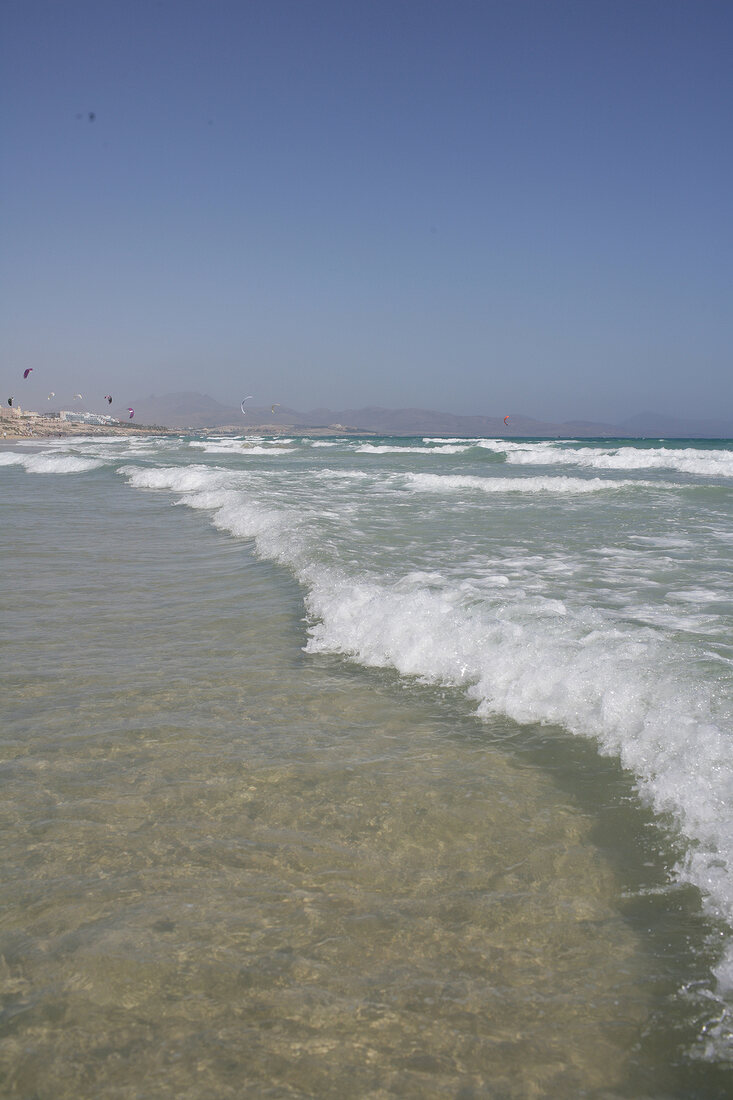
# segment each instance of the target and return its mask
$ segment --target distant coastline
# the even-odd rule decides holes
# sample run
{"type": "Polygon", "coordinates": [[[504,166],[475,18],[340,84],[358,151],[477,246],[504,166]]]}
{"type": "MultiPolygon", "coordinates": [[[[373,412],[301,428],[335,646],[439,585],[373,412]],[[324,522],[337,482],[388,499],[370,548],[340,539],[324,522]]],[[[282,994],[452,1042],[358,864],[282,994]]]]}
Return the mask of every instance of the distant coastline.
{"type": "MultiPolygon", "coordinates": [[[[219,403],[207,395],[187,392],[145,398],[135,401],[135,421],[120,419],[105,423],[94,423],[16,408],[0,409],[0,432],[5,439],[79,435],[204,433],[235,434],[305,434],[321,436],[337,435],[424,436],[470,438],[675,439],[733,439],[733,420],[714,420],[677,419],[645,411],[618,424],[583,421],[552,422],[539,420],[519,414],[509,414],[506,424],[503,417],[469,416],[415,408],[391,409],[375,406],[358,409],[336,410],[318,408],[304,412],[283,406],[247,406],[246,415],[236,408],[219,403]]],[[[91,409],[85,415],[96,416],[91,409]]]]}
{"type": "MultiPolygon", "coordinates": [[[[0,413],[0,437],[9,442],[22,439],[64,438],[78,436],[160,435],[177,436],[190,432],[199,435],[210,433],[240,435],[250,433],[280,435],[292,434],[293,428],[269,424],[228,425],[188,426],[173,427],[157,424],[133,424],[128,421],[121,421],[110,424],[99,424],[67,420],[23,410],[19,415],[11,417],[0,413]]],[[[336,434],[362,436],[376,434],[362,429],[333,425],[325,427],[297,426],[296,430],[315,436],[330,436],[336,434]]]]}
{"type": "Polygon", "coordinates": [[[192,430],[209,429],[244,432],[251,430],[274,432],[281,430],[301,434],[317,431],[327,434],[373,434],[391,436],[416,436],[512,438],[733,438],[733,415],[707,420],[690,417],[676,418],[650,411],[641,412],[618,423],[573,419],[559,422],[534,418],[509,409],[501,409],[501,415],[463,415],[415,407],[393,409],[379,406],[339,409],[319,407],[304,411],[281,404],[269,404],[278,394],[255,396],[246,406],[245,414],[236,406],[226,405],[205,394],[186,391],[136,398],[133,402],[136,419],[141,423],[192,430]]]}

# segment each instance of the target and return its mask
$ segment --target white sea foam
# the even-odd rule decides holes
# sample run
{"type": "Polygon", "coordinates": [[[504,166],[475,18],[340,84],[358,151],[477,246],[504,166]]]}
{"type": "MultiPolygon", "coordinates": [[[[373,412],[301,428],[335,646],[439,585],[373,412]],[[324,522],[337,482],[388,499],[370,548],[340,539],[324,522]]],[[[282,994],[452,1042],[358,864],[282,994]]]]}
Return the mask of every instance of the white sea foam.
{"type": "Polygon", "coordinates": [[[476,446],[481,449],[488,450],[495,453],[502,453],[506,452],[508,448],[512,446],[508,441],[497,439],[482,439],[476,441],[476,446]]]}
{"type": "Polygon", "coordinates": [[[151,437],[147,437],[97,435],[81,436],[75,436],[63,438],[43,438],[21,439],[17,440],[17,445],[50,450],[71,450],[79,448],[87,449],[94,447],[124,443],[132,446],[137,442],[146,445],[151,441],[151,437]]]}
{"type": "Polygon", "coordinates": [[[667,600],[673,600],[685,603],[691,603],[697,605],[704,603],[716,602],[726,598],[723,593],[713,590],[700,587],[691,587],[686,589],[678,591],[669,591],[667,594],[667,600]]]}
{"type": "Polygon", "coordinates": [[[241,478],[236,472],[219,467],[192,464],[194,465],[147,468],[135,466],[121,466],[118,472],[127,478],[130,484],[137,488],[158,489],[166,489],[183,494],[214,490],[228,489],[241,482],[241,478]]]}
{"type": "Polygon", "coordinates": [[[282,455],[290,453],[295,449],[286,447],[273,443],[269,445],[256,444],[240,439],[232,440],[196,441],[189,442],[190,447],[199,449],[206,453],[217,454],[233,454],[246,456],[273,455],[282,455]]]}
{"type": "Polygon", "coordinates": [[[89,471],[104,465],[104,461],[100,459],[78,457],[71,455],[62,455],[45,453],[27,454],[5,452],[0,455],[0,465],[22,465],[28,473],[69,474],[89,471]]]}
{"type": "Polygon", "coordinates": [[[308,605],[313,621],[308,651],[339,651],[371,666],[386,667],[433,682],[466,687],[480,714],[504,713],[519,722],[558,723],[576,733],[595,736],[603,751],[617,756],[638,778],[641,791],[660,813],[672,813],[694,844],[680,872],[703,891],[716,911],[733,922],[733,827],[728,809],[733,793],[733,763],[729,731],[730,714],[708,688],[691,677],[682,654],[657,631],[624,625],[590,608],[570,610],[564,603],[535,597],[476,607],[464,605],[458,589],[433,590],[422,582],[390,586],[308,569],[308,605]]]}
{"type": "Polygon", "coordinates": [[[365,443],[355,448],[356,453],[369,454],[426,454],[430,455],[453,454],[459,454],[468,450],[470,445],[460,445],[448,444],[440,446],[421,447],[417,446],[392,444],[384,445],[365,443]]]}
{"type": "Polygon", "coordinates": [[[268,446],[256,446],[251,448],[245,453],[249,455],[265,455],[269,457],[278,456],[282,456],[294,452],[297,448],[291,448],[280,445],[273,444],[268,446]]]}
{"type": "Polygon", "coordinates": [[[550,443],[526,444],[507,444],[502,447],[506,454],[506,461],[513,464],[536,465],[569,465],[608,470],[628,470],[667,469],[689,474],[711,477],[733,477],[733,453],[729,450],[712,450],[692,448],[640,448],[631,446],[602,448],[594,447],[569,448],[550,443]]]}
{"type": "Polygon", "coordinates": [[[676,536],[653,536],[629,535],[630,541],[638,542],[658,548],[674,550],[690,550],[694,545],[693,540],[676,536]]]}
{"type": "Polygon", "coordinates": [[[475,490],[487,493],[558,493],[563,494],[590,493],[640,487],[656,487],[652,482],[557,476],[513,477],[484,477],[468,475],[442,475],[414,473],[406,475],[407,485],[416,490],[441,493],[451,493],[466,490],[475,490]]]}
{"type": "Polygon", "coordinates": [[[325,469],[320,471],[315,472],[313,476],[318,480],[357,480],[361,481],[373,479],[373,475],[364,471],[354,470],[325,469]]]}
{"type": "Polygon", "coordinates": [[[478,437],[423,437],[421,441],[427,444],[431,443],[436,444],[457,444],[474,445],[483,442],[482,438],[478,437]]]}

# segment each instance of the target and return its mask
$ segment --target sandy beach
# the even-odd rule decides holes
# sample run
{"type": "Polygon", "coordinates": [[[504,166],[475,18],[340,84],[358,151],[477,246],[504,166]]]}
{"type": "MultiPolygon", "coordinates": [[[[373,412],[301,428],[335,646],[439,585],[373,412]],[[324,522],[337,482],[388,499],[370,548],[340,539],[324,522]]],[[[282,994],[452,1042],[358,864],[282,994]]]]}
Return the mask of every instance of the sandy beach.
{"type": "Polygon", "coordinates": [[[309,436],[350,435],[371,435],[372,433],[337,425],[325,428],[300,427],[296,425],[249,424],[245,427],[238,425],[213,426],[208,428],[169,427],[158,425],[135,424],[128,421],[120,421],[110,424],[98,424],[69,420],[28,412],[12,413],[8,410],[0,410],[0,437],[9,440],[34,438],[41,439],[80,436],[156,435],[161,436],[175,436],[195,431],[197,435],[235,435],[240,436],[248,434],[288,435],[305,431],[309,436]]]}
{"type": "Polygon", "coordinates": [[[122,432],[134,434],[176,434],[173,430],[165,428],[137,425],[121,422],[113,424],[93,424],[74,421],[63,420],[57,416],[44,416],[36,413],[22,412],[17,416],[4,411],[0,415],[0,434],[7,440],[33,437],[44,438],[97,435],[118,435],[122,432]]]}

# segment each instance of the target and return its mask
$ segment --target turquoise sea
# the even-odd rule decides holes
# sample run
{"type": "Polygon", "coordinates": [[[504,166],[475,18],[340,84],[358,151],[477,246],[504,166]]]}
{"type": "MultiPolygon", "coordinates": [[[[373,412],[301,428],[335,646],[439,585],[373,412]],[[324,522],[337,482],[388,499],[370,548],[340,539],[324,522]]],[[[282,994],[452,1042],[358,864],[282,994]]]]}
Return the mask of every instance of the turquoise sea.
{"type": "Polygon", "coordinates": [[[0,1096],[28,1100],[217,1100],[221,1098],[557,1098],[680,1100],[733,1096],[733,442],[724,441],[132,436],[0,443],[0,545],[2,549],[0,783],[0,1096]]]}

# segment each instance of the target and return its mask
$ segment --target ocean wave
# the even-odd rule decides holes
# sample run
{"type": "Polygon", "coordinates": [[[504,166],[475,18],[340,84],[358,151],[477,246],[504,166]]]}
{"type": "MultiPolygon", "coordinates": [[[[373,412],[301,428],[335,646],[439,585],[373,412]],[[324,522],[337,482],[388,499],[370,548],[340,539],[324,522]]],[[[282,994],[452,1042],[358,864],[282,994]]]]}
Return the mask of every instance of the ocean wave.
{"type": "Polygon", "coordinates": [[[229,441],[222,440],[218,441],[193,441],[189,442],[190,447],[199,449],[206,453],[217,454],[228,454],[248,456],[255,455],[282,455],[291,453],[295,448],[282,447],[277,441],[269,445],[254,444],[243,440],[238,439],[229,441]]]}
{"type": "MultiPolygon", "coordinates": [[[[339,652],[370,667],[392,667],[402,675],[463,689],[483,716],[503,714],[521,723],[559,724],[574,733],[595,738],[602,752],[616,757],[637,776],[641,793],[659,813],[673,815],[684,834],[693,842],[678,874],[701,890],[713,911],[733,923],[733,827],[728,810],[733,792],[733,764],[730,751],[730,714],[724,702],[690,674],[687,660],[660,631],[623,624],[591,608],[571,608],[561,601],[529,597],[487,601],[477,606],[466,605],[459,587],[438,589],[424,583],[390,585],[311,569],[301,571],[308,584],[307,605],[312,622],[308,652],[339,652]]],[[[720,982],[733,983],[733,957],[720,965],[720,982]]]]}
{"type": "Polygon", "coordinates": [[[441,475],[417,473],[406,475],[405,480],[411,488],[427,492],[450,493],[467,490],[473,490],[489,493],[558,493],[562,494],[591,493],[631,488],[659,488],[657,484],[644,481],[558,476],[513,477],[484,477],[469,475],[441,475]]]}
{"type": "Polygon", "coordinates": [[[446,454],[450,455],[463,453],[470,449],[470,444],[461,445],[449,444],[438,446],[423,447],[410,445],[388,444],[376,444],[364,443],[355,448],[356,453],[369,454],[422,454],[437,455],[446,454]]]}
{"type": "MultiPolygon", "coordinates": [[[[601,752],[616,757],[636,776],[640,794],[660,814],[671,816],[690,843],[676,873],[700,889],[709,912],[733,924],[733,756],[730,751],[731,707],[723,678],[697,675],[706,660],[705,641],[678,644],[662,613],[658,624],[633,621],[633,613],[587,605],[580,588],[563,598],[552,598],[510,582],[511,555],[496,561],[495,578],[487,575],[478,583],[449,571],[406,569],[399,577],[391,566],[381,574],[366,569],[359,559],[325,551],[321,518],[310,503],[308,486],[289,497],[269,497],[249,492],[242,472],[204,466],[152,468],[123,467],[121,471],[134,486],[170,490],[191,508],[208,510],[215,527],[251,541],[258,555],[288,567],[303,586],[309,622],[308,653],[339,653],[368,667],[392,668],[402,675],[461,691],[480,716],[504,715],[519,723],[558,724],[575,734],[594,739],[601,752]]],[[[425,491],[486,491],[522,491],[586,492],[645,487],[647,483],[563,477],[500,479],[391,472],[387,481],[425,491]]],[[[672,627],[685,625],[682,608],[716,596],[716,589],[700,583],[670,587],[672,627]]],[[[716,971],[722,989],[733,990],[733,950],[724,957],[716,971]]],[[[610,548],[636,576],[635,562],[645,551],[610,548]]],[[[362,480],[365,471],[346,471],[337,476],[362,480]]],[[[326,481],[336,473],[322,469],[315,476],[326,481]]],[[[678,550],[678,536],[667,536],[674,544],[660,549],[678,550]]]]}
{"type": "Polygon", "coordinates": [[[422,437],[422,442],[428,444],[463,444],[468,446],[478,444],[484,441],[481,437],[422,437]]]}
{"type": "Polygon", "coordinates": [[[349,469],[325,469],[314,472],[312,476],[318,481],[341,480],[347,481],[352,480],[362,481],[374,479],[374,475],[365,471],[349,469]]]}
{"type": "Polygon", "coordinates": [[[549,443],[504,445],[507,463],[530,465],[568,465],[607,470],[627,470],[666,469],[688,474],[713,477],[733,477],[733,451],[710,450],[693,448],[640,448],[631,446],[602,448],[581,447],[573,449],[549,443]]]}
{"type": "Polygon", "coordinates": [[[133,487],[148,489],[165,489],[186,494],[214,489],[231,488],[237,481],[237,473],[220,467],[193,464],[185,466],[173,466],[148,468],[128,465],[119,468],[118,473],[124,476],[133,487]]]}
{"type": "Polygon", "coordinates": [[[84,458],[71,455],[41,453],[29,454],[24,454],[12,452],[2,452],[0,456],[0,465],[21,465],[28,473],[71,474],[89,471],[105,465],[104,459],[95,458],[84,458]]]}

